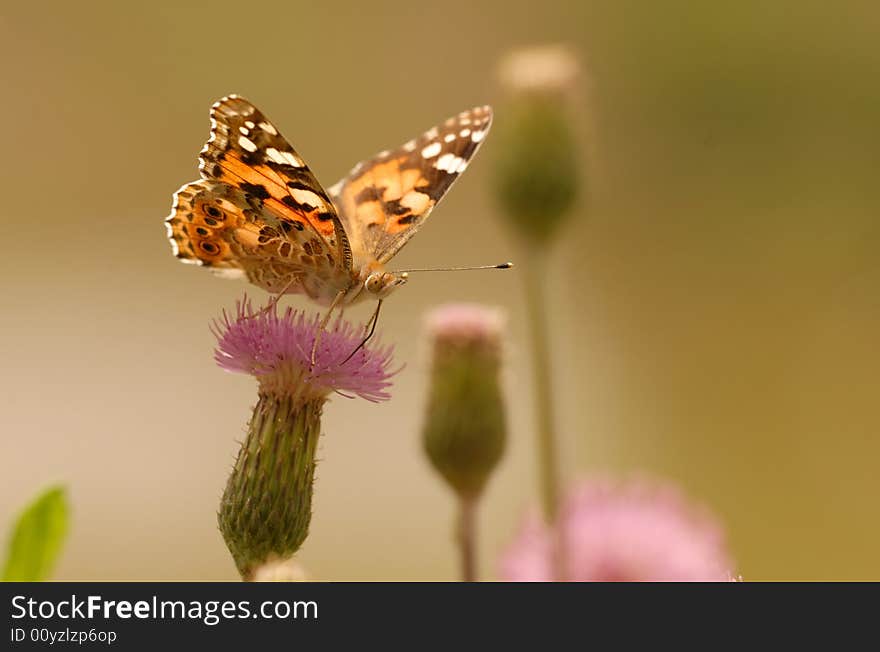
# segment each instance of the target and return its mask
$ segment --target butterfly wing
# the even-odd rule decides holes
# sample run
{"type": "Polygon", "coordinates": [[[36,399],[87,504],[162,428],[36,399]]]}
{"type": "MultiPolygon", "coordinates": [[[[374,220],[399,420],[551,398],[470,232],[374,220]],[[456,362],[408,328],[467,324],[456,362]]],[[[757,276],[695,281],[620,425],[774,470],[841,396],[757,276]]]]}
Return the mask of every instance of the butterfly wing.
{"type": "Polygon", "coordinates": [[[348,176],[329,189],[349,238],[352,250],[361,263],[375,260],[384,264],[394,256],[418,229],[464,169],[479,147],[491,125],[492,113],[490,106],[482,106],[460,113],[393,151],[381,153],[355,166],[348,176]]]}
{"type": "Polygon", "coordinates": [[[172,213],[165,221],[174,254],[184,262],[204,266],[221,275],[234,278],[245,278],[271,292],[305,293],[317,299],[335,294],[333,288],[322,292],[329,278],[320,272],[331,268],[326,252],[303,218],[297,219],[276,215],[262,204],[239,188],[223,182],[201,180],[184,185],[176,194],[172,213]]]}
{"type": "Polygon", "coordinates": [[[223,182],[236,187],[260,202],[264,208],[282,220],[303,222],[319,239],[339,267],[350,268],[351,258],[349,243],[333,204],[320,184],[303,160],[269,120],[250,102],[236,95],[230,95],[214,103],[211,112],[211,136],[200,155],[200,170],[203,178],[223,182]]]}
{"type": "Polygon", "coordinates": [[[200,155],[200,169],[203,179],[183,186],[176,194],[171,214],[165,222],[175,255],[183,261],[203,265],[228,276],[243,276],[269,291],[304,292],[316,299],[325,301],[349,283],[351,267],[351,253],[344,229],[328,196],[301,158],[260,111],[242,97],[229,96],[215,103],[211,112],[211,136],[200,155]]]}

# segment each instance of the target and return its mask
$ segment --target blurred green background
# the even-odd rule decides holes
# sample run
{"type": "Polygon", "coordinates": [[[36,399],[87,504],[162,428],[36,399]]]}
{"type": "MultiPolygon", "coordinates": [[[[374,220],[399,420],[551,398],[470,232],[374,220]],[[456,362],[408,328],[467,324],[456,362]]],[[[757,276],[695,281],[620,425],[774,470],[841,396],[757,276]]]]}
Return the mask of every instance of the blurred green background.
{"type": "MultiPolygon", "coordinates": [[[[223,94],[240,92],[265,110],[328,186],[359,159],[402,142],[456,111],[487,101],[505,109],[495,78],[496,59],[515,46],[563,42],[577,50],[587,71],[588,101],[579,117],[590,200],[582,202],[549,272],[558,417],[568,478],[583,470],[644,471],[671,477],[722,517],[745,579],[880,579],[878,493],[880,273],[877,176],[880,169],[880,9],[874,1],[631,1],[284,3],[206,3],[7,3],[0,12],[0,97],[3,252],[0,258],[3,323],[0,392],[0,522],[5,524],[41,485],[60,480],[69,486],[73,517],[69,542],[56,574],[59,579],[236,579],[235,570],[216,528],[215,509],[255,394],[252,378],[226,375],[214,366],[208,321],[246,288],[174,261],[162,226],[176,188],[196,177],[196,156],[208,134],[208,108],[223,94]]],[[[511,446],[482,506],[481,557],[487,576],[535,493],[528,360],[520,280],[514,272],[415,277],[383,309],[383,333],[406,366],[387,405],[335,399],[327,408],[312,532],[300,560],[318,579],[451,579],[456,576],[451,537],[453,501],[421,456],[419,432],[426,387],[427,347],[417,334],[423,311],[440,302],[466,300],[502,305],[511,315],[506,385],[510,402],[511,446]]],[[[398,260],[401,266],[488,263],[517,258],[517,244],[501,223],[488,192],[492,137],[467,173],[398,260]]]]}

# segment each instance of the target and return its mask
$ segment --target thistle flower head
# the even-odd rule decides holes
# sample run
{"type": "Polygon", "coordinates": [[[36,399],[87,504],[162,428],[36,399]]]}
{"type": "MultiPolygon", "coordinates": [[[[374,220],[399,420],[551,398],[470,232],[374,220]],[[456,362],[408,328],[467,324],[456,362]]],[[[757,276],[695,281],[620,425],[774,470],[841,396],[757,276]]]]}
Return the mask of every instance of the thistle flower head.
{"type": "Polygon", "coordinates": [[[367,344],[351,355],[364,339],[363,330],[339,318],[331,322],[321,334],[315,357],[315,366],[311,365],[312,347],[320,329],[320,316],[307,317],[305,313],[288,308],[280,316],[275,306],[256,311],[246,297],[237,303],[233,316],[224,311],[221,319],[215,322],[213,330],[218,339],[215,358],[218,365],[228,371],[253,375],[259,381],[261,390],[275,395],[297,394],[309,399],[325,396],[334,391],[356,395],[373,402],[388,400],[391,376],[396,372],[389,370],[393,348],[367,344]]]}
{"type": "Polygon", "coordinates": [[[426,325],[428,333],[435,341],[450,343],[463,344],[472,342],[477,343],[497,344],[504,327],[504,317],[502,311],[477,304],[461,303],[442,305],[429,313],[426,318],[426,325]]]}
{"type": "Polygon", "coordinates": [[[569,48],[559,44],[528,47],[515,50],[507,54],[499,63],[499,78],[504,87],[514,92],[552,93],[568,91],[572,88],[580,74],[580,68],[577,58],[569,48]]]}
{"type": "MultiPolygon", "coordinates": [[[[583,481],[572,489],[562,507],[559,519],[560,547],[564,551],[563,578],[570,581],[730,581],[733,564],[727,550],[722,529],[711,515],[688,501],[676,487],[655,482],[640,481],[621,483],[601,481],[583,481]]],[[[513,581],[547,581],[553,578],[552,534],[536,515],[527,518],[517,538],[502,558],[501,573],[505,579],[513,581]]]]}
{"type": "Polygon", "coordinates": [[[252,374],[259,381],[259,398],[221,500],[217,522],[239,571],[244,579],[258,579],[279,574],[269,566],[274,560],[290,560],[307,537],[312,515],[312,494],[323,407],[330,392],[350,393],[374,402],[389,399],[391,347],[362,346],[364,331],[338,318],[324,329],[318,316],[311,318],[289,308],[280,316],[275,306],[255,311],[247,298],[238,302],[234,315],[224,312],[221,320],[214,322],[213,329],[218,341],[214,359],[226,371],[252,374]],[[319,336],[314,366],[312,362],[312,347],[319,336]]]}

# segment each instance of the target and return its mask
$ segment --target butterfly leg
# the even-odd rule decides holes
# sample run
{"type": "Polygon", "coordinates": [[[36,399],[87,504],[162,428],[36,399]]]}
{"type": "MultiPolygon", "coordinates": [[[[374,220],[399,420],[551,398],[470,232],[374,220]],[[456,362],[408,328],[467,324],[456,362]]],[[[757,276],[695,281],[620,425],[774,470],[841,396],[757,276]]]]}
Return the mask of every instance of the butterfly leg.
{"type": "Polygon", "coordinates": [[[265,306],[261,308],[253,315],[250,317],[257,317],[271,312],[274,310],[281,298],[287,291],[292,286],[299,280],[294,276],[282,287],[280,291],[271,295],[269,301],[265,306]]]}
{"type": "Polygon", "coordinates": [[[365,326],[365,337],[361,342],[343,362],[343,364],[352,358],[360,349],[364,347],[369,340],[373,337],[378,320],[379,314],[383,300],[379,299],[377,303],[377,306],[371,318],[365,326]]]}
{"type": "Polygon", "coordinates": [[[295,277],[292,277],[278,293],[273,295],[267,305],[267,310],[273,310],[277,305],[281,298],[287,291],[295,281],[295,277]]]}
{"type": "Polygon", "coordinates": [[[287,292],[291,287],[299,281],[299,279],[296,275],[292,275],[285,284],[282,288],[277,294],[273,295],[267,307],[269,309],[274,309],[280,300],[287,292]]]}
{"type": "Polygon", "coordinates": [[[310,369],[313,368],[316,363],[316,354],[321,336],[327,325],[334,310],[340,303],[347,293],[345,289],[339,292],[331,303],[326,313],[319,324],[313,344],[310,359],[310,369]]]}

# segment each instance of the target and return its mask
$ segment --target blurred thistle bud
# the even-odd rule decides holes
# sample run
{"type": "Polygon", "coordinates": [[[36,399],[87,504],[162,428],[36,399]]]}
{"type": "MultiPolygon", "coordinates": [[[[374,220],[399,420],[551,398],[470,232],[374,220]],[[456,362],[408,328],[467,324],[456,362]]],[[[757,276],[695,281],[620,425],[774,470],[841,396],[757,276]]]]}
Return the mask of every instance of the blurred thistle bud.
{"type": "Polygon", "coordinates": [[[320,329],[319,317],[307,318],[304,313],[288,309],[278,316],[275,305],[268,309],[254,310],[247,299],[239,302],[235,316],[225,313],[213,329],[218,341],[214,359],[225,370],[253,375],[259,383],[259,398],[222,498],[218,518],[220,530],[243,579],[254,580],[257,570],[273,560],[290,558],[299,548],[307,536],[312,514],[312,492],[323,405],[332,391],[354,395],[376,402],[389,399],[391,347],[365,346],[352,353],[362,342],[363,332],[340,318],[322,331],[313,366],[310,352],[320,329]]]}
{"type": "Polygon", "coordinates": [[[431,385],[423,434],[424,448],[431,463],[463,501],[472,501],[479,497],[491,473],[503,455],[506,437],[505,414],[499,379],[501,344],[504,320],[500,311],[477,305],[463,304],[449,304],[436,309],[427,316],[427,328],[433,350],[431,385]]]}
{"type": "Polygon", "coordinates": [[[548,245],[569,213],[578,193],[580,171],[575,130],[570,113],[569,100],[579,75],[578,61],[572,52],[563,46],[545,46],[512,51],[501,62],[498,76],[509,96],[506,106],[498,115],[494,145],[495,158],[494,187],[502,210],[516,230],[531,244],[548,245]]]}

